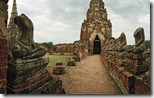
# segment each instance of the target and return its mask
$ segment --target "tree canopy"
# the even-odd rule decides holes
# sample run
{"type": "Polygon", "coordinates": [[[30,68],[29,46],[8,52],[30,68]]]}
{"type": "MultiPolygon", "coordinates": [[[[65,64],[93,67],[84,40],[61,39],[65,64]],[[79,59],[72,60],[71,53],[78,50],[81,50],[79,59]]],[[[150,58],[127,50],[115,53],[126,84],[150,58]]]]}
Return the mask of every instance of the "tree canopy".
{"type": "Polygon", "coordinates": [[[151,45],[151,44],[150,40],[146,40],[145,43],[146,49],[150,49],[151,45]]]}
{"type": "Polygon", "coordinates": [[[46,41],[45,43],[41,43],[49,49],[53,49],[54,47],[54,46],[53,42],[49,42],[47,43],[46,41]]]}

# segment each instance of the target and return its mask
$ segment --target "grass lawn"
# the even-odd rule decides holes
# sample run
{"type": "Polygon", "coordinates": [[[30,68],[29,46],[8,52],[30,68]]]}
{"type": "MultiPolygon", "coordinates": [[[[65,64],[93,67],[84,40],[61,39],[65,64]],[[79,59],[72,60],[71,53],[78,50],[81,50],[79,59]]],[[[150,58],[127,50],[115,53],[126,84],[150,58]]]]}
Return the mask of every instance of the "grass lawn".
{"type": "Polygon", "coordinates": [[[68,56],[70,55],[47,55],[45,56],[49,57],[49,62],[48,66],[56,65],[56,62],[62,62],[67,60],[67,58],[71,58],[75,56],[73,55],[68,56]]]}

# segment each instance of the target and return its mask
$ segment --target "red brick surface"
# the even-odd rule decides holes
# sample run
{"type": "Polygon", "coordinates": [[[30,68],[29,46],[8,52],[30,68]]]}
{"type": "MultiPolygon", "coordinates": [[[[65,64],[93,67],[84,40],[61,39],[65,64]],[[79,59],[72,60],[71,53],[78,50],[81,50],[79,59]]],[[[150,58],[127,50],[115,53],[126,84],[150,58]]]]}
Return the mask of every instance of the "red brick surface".
{"type": "Polygon", "coordinates": [[[135,93],[138,94],[151,94],[151,85],[150,80],[148,81],[144,80],[144,78],[136,77],[135,80],[136,83],[135,88],[135,93]]]}
{"type": "Polygon", "coordinates": [[[103,62],[116,82],[117,84],[125,94],[134,94],[132,93],[139,94],[150,94],[150,83],[141,81],[138,81],[140,80],[135,78],[137,75],[144,74],[149,68],[145,66],[142,62],[145,61],[146,58],[141,55],[143,54],[136,55],[138,54],[125,54],[126,58],[129,58],[124,60],[126,60],[125,63],[124,63],[122,59],[116,58],[116,57],[113,53],[108,51],[104,51],[102,54],[102,58],[103,62]]]}
{"type": "Polygon", "coordinates": [[[5,39],[0,39],[0,94],[6,94],[6,87],[7,79],[6,81],[7,69],[7,40],[5,39]]]}
{"type": "Polygon", "coordinates": [[[2,78],[6,78],[7,72],[7,68],[5,67],[0,67],[0,80],[2,78]]]}

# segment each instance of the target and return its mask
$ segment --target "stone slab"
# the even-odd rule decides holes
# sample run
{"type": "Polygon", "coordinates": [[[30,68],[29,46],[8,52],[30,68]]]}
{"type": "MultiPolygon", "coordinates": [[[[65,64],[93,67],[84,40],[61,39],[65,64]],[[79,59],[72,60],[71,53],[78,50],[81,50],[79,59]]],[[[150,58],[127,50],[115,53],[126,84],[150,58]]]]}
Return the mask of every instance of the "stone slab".
{"type": "Polygon", "coordinates": [[[17,78],[21,76],[30,75],[30,74],[34,74],[39,71],[45,68],[47,65],[49,61],[49,59],[45,57],[40,57],[42,58],[27,60],[23,60],[19,59],[15,61],[10,61],[8,67],[8,76],[6,77],[12,77],[16,79],[17,78]]]}

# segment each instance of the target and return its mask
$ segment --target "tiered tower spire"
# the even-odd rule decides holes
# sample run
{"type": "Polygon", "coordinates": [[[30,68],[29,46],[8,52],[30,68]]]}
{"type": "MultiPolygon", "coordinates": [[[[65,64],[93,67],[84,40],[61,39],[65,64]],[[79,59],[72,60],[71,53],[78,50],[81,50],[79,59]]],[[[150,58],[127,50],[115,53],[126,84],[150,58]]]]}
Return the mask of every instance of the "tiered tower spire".
{"type": "Polygon", "coordinates": [[[106,9],[104,9],[104,2],[102,0],[91,0],[91,2],[90,2],[90,9],[89,8],[87,13],[87,19],[94,18],[96,16],[100,18],[107,18],[105,16],[107,14],[106,9]],[[103,16],[100,16],[99,14],[102,14],[103,16]],[[99,16],[100,16],[100,17],[99,16]]]}
{"type": "Polygon", "coordinates": [[[86,49],[90,49],[92,50],[88,50],[86,51],[91,51],[92,53],[93,49],[93,43],[96,38],[96,37],[100,39],[101,47],[107,42],[105,41],[109,41],[112,36],[112,25],[109,19],[108,18],[107,9],[106,11],[105,5],[103,1],[104,0],[91,0],[90,4],[90,8],[88,10],[86,15],[86,19],[82,24],[81,32],[80,37],[80,41],[82,45],[84,44],[86,49]]]}
{"type": "Polygon", "coordinates": [[[15,29],[16,27],[14,23],[14,17],[18,16],[17,7],[16,0],[14,0],[13,3],[11,15],[10,19],[9,26],[13,26],[15,29]]]}
{"type": "Polygon", "coordinates": [[[17,15],[18,17],[17,7],[16,0],[13,0],[13,3],[11,15],[8,27],[9,36],[8,40],[9,38],[9,49],[11,49],[14,44],[16,39],[18,36],[18,29],[14,22],[14,19],[17,15]]]}

